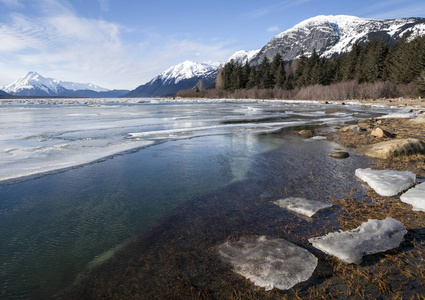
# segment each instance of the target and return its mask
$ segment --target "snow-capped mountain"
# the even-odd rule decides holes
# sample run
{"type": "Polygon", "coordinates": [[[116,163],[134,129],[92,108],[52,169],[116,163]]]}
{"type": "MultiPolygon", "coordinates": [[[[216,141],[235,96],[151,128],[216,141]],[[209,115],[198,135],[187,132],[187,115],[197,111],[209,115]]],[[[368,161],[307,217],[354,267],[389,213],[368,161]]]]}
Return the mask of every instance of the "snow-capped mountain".
{"type": "Polygon", "coordinates": [[[271,59],[279,52],[285,61],[290,61],[299,57],[302,50],[307,57],[316,49],[317,52],[320,56],[328,58],[350,51],[354,43],[363,43],[375,39],[381,40],[390,44],[400,39],[405,35],[411,38],[420,35],[425,35],[425,18],[409,18],[378,20],[361,18],[343,15],[335,16],[319,16],[308,19],[283,32],[276,36],[267,44],[263,47],[260,51],[252,60],[252,64],[259,64],[264,57],[271,59]]]}
{"type": "Polygon", "coordinates": [[[244,64],[247,60],[248,62],[248,63],[259,53],[261,49],[257,49],[259,50],[253,50],[249,51],[241,50],[236,52],[226,60],[224,64],[228,63],[232,60],[236,63],[244,64]]]}
{"type": "Polygon", "coordinates": [[[10,94],[16,96],[31,96],[54,97],[59,96],[74,97],[95,97],[99,96],[106,97],[116,97],[124,94],[128,91],[120,91],[122,92],[113,91],[88,83],[68,82],[50,78],[46,78],[36,72],[30,72],[11,84],[0,88],[1,89],[10,94]]]}
{"type": "Polygon", "coordinates": [[[194,88],[201,79],[204,87],[209,87],[214,84],[220,63],[221,62],[199,63],[191,61],[185,61],[185,62],[175,65],[164,71],[147,83],[138,87],[134,90],[131,91],[125,96],[130,97],[156,97],[173,95],[180,90],[194,88]]]}

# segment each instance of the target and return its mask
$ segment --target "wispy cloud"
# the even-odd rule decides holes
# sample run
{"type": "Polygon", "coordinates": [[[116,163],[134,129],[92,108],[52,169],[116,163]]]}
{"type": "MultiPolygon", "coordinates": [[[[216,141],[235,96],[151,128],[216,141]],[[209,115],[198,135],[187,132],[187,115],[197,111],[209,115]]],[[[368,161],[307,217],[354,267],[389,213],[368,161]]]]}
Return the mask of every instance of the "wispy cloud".
{"type": "Polygon", "coordinates": [[[101,10],[105,12],[108,11],[109,11],[109,2],[111,1],[107,0],[97,0],[99,3],[101,10]]]}
{"type": "Polygon", "coordinates": [[[244,14],[242,15],[249,18],[259,18],[274,12],[288,9],[303,5],[307,3],[313,1],[311,0],[288,0],[286,1],[280,2],[273,5],[265,6],[244,14]]]}
{"type": "Polygon", "coordinates": [[[212,60],[223,60],[232,54],[235,50],[230,45],[235,41],[213,41],[158,35],[153,29],[140,33],[118,24],[98,19],[91,19],[78,16],[69,3],[63,0],[38,0],[39,13],[34,16],[13,13],[5,24],[0,21],[0,64],[2,72],[0,85],[10,83],[18,78],[9,78],[6,82],[3,74],[15,77],[17,71],[24,73],[33,70],[40,72],[44,76],[73,81],[90,82],[110,88],[133,88],[148,81],[162,71],[173,65],[188,59],[199,61],[212,60]],[[137,43],[126,39],[127,34],[138,35],[137,43]]]}
{"type": "Polygon", "coordinates": [[[267,31],[268,32],[276,32],[280,30],[278,26],[272,26],[268,28],[267,31]]]}
{"type": "Polygon", "coordinates": [[[0,5],[1,3],[8,6],[15,7],[21,6],[21,2],[20,4],[19,0],[0,0],[0,5]]]}
{"type": "Polygon", "coordinates": [[[381,19],[392,18],[409,17],[418,15],[423,15],[425,12],[425,3],[418,6],[418,3],[411,0],[388,0],[382,1],[368,6],[355,11],[354,14],[359,16],[373,18],[381,19]]]}

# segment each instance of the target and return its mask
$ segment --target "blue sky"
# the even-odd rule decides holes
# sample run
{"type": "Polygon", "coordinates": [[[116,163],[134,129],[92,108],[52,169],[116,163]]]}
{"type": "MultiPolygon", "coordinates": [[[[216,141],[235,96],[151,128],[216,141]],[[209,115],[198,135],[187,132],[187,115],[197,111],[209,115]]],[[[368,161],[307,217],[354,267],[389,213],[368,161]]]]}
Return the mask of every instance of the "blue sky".
{"type": "Polygon", "coordinates": [[[108,88],[132,89],[146,82],[172,65],[188,60],[200,62],[212,60],[225,60],[236,51],[259,49],[277,34],[308,18],[320,15],[334,15],[343,14],[371,18],[425,17],[425,0],[358,0],[354,1],[286,0],[245,1],[235,0],[194,1],[190,0],[43,0],[0,0],[0,85],[10,84],[30,71],[36,71],[44,76],[68,81],[89,82],[108,88]]]}

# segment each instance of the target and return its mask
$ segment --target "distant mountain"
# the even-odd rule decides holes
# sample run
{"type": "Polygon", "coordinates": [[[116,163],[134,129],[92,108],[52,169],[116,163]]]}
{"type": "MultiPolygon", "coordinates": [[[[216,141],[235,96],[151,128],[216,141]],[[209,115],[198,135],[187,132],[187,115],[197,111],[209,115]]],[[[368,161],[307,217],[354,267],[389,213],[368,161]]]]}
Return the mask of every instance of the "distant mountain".
{"type": "Polygon", "coordinates": [[[118,97],[128,92],[127,90],[113,90],[113,91],[88,83],[68,82],[50,78],[46,78],[35,72],[30,72],[11,84],[0,88],[6,92],[14,96],[43,97],[118,97]]]}
{"type": "Polygon", "coordinates": [[[228,63],[232,60],[239,63],[244,64],[246,61],[251,62],[251,61],[260,51],[260,49],[256,50],[253,50],[249,51],[241,50],[236,52],[226,60],[224,64],[227,63],[228,63]]]}
{"type": "Polygon", "coordinates": [[[8,98],[13,96],[7,93],[2,90],[0,90],[0,98],[8,98]]]}
{"type": "Polygon", "coordinates": [[[390,44],[400,39],[405,35],[412,38],[412,37],[425,35],[425,18],[409,18],[378,20],[361,18],[343,15],[335,16],[319,16],[308,19],[283,32],[276,36],[260,50],[258,54],[251,61],[253,65],[258,65],[265,56],[271,60],[279,52],[282,56],[283,60],[290,61],[299,57],[303,50],[307,57],[315,50],[321,57],[330,58],[349,51],[354,43],[363,43],[376,39],[382,40],[390,44]]]}
{"type": "Polygon", "coordinates": [[[125,97],[152,97],[171,96],[178,92],[179,90],[195,88],[200,79],[202,80],[203,86],[207,88],[214,85],[220,63],[216,62],[210,63],[199,63],[191,61],[186,61],[171,67],[160,74],[147,83],[136,88],[128,93],[125,97]]]}

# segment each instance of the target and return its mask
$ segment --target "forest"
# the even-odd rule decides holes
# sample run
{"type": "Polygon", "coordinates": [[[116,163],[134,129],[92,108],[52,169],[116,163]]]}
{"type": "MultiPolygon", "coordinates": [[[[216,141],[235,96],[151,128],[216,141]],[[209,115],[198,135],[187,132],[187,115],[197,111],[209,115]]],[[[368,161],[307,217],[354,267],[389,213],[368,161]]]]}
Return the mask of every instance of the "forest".
{"type": "Polygon", "coordinates": [[[201,82],[195,90],[180,91],[177,96],[195,96],[219,98],[224,97],[234,98],[295,99],[321,99],[325,100],[344,99],[366,99],[408,97],[425,97],[425,37],[417,37],[410,41],[405,37],[390,46],[385,42],[376,40],[361,44],[354,44],[350,52],[334,58],[321,58],[315,51],[308,57],[302,52],[299,59],[289,62],[283,61],[279,52],[271,61],[265,57],[258,66],[253,66],[246,62],[242,64],[232,60],[221,68],[217,76],[215,89],[203,91],[201,82]]]}

